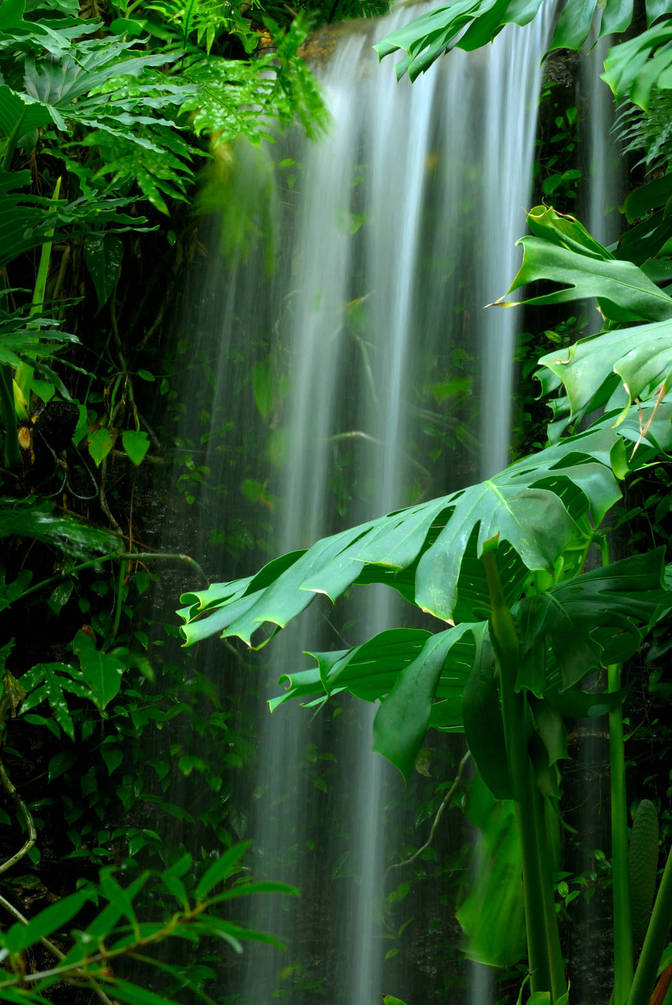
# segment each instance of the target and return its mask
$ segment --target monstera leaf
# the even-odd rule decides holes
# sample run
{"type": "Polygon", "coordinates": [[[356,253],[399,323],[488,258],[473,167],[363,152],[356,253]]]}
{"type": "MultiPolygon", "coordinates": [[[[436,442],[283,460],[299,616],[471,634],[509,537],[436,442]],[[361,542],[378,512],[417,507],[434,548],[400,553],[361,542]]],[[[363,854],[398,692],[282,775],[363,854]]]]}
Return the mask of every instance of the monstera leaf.
{"type": "MultiPolygon", "coordinates": [[[[672,55],[669,44],[672,39],[672,25],[669,18],[658,22],[633,38],[612,48],[605,59],[603,78],[609,85],[616,98],[627,97],[644,110],[648,109],[652,93],[656,88],[665,89],[672,87],[672,55]]],[[[669,15],[669,4],[662,3],[660,12],[669,15]]]]}
{"type": "Polygon", "coordinates": [[[520,238],[523,249],[523,263],[506,296],[495,302],[504,307],[522,304],[545,305],[571,302],[579,299],[596,298],[604,317],[616,322],[659,321],[672,318],[672,299],[649,278],[644,271],[631,262],[616,259],[604,248],[591,238],[583,226],[574,218],[560,214],[548,207],[540,206],[529,211],[527,219],[532,236],[520,238]],[[535,281],[551,282],[557,287],[548,292],[517,300],[508,299],[510,293],[535,281]]]}
{"type": "MultiPolygon", "coordinates": [[[[543,0],[455,0],[417,18],[405,26],[391,33],[374,46],[380,58],[402,49],[407,55],[396,65],[398,78],[407,72],[412,81],[441,55],[456,47],[469,51],[487,44],[508,24],[525,25],[532,21],[542,7],[543,0]]],[[[633,0],[607,0],[603,4],[593,0],[569,0],[560,13],[550,49],[566,48],[579,50],[588,39],[626,31],[632,20],[633,0]]],[[[657,5],[650,1],[646,8],[650,19],[658,14],[657,5]]]]}
{"type": "Polygon", "coordinates": [[[334,600],[353,584],[377,582],[392,586],[421,609],[444,620],[479,620],[488,612],[488,593],[479,559],[485,550],[498,546],[506,601],[515,602],[529,571],[554,572],[554,563],[571,543],[581,549],[620,494],[611,466],[612,455],[621,448],[615,431],[603,429],[548,448],[533,457],[523,459],[491,479],[437,499],[379,518],[320,541],[304,552],[296,552],[268,564],[252,579],[213,585],[208,591],[185,594],[182,598],[183,635],[186,645],[220,632],[223,637],[237,636],[250,645],[255,632],[267,624],[272,635],[308,606],[318,592],[334,600]]]}
{"type": "MultiPolygon", "coordinates": [[[[616,422],[625,421],[633,402],[656,397],[669,386],[672,375],[672,319],[658,323],[611,331],[579,342],[570,347],[546,355],[540,359],[539,364],[561,381],[565,388],[573,419],[580,420],[589,412],[605,405],[612,397],[616,388],[622,385],[625,401],[616,422]]],[[[542,387],[547,388],[551,382],[542,374],[542,387]]]]}
{"type": "MultiPolygon", "coordinates": [[[[465,733],[469,748],[488,787],[499,799],[512,796],[507,767],[495,664],[486,621],[464,624],[433,634],[425,630],[405,628],[390,629],[349,650],[309,653],[317,665],[312,669],[283,674],[278,682],[288,690],[268,703],[272,711],[292,698],[313,707],[345,691],[362,700],[381,703],[374,721],[374,749],[391,761],[408,780],[429,728],[465,733]]],[[[635,556],[558,583],[544,592],[533,594],[514,607],[521,654],[516,688],[531,692],[536,697],[535,728],[552,764],[563,744],[557,739],[562,715],[600,715],[621,702],[625,694],[584,692],[579,686],[590,672],[627,659],[638,650],[649,627],[672,607],[672,593],[663,589],[663,553],[661,549],[650,554],[635,556]]]]}

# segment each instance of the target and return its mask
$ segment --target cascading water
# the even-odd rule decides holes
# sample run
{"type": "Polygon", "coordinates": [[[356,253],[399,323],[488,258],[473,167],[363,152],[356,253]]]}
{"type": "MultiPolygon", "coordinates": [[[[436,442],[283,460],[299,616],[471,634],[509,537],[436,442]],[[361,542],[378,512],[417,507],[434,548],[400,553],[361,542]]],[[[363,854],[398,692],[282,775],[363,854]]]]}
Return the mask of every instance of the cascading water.
{"type": "MultiPolygon", "coordinates": [[[[504,31],[489,48],[468,54],[456,50],[415,83],[396,82],[390,60],[379,66],[370,44],[413,15],[407,7],[385,21],[346,28],[320,77],[332,121],[327,137],[313,145],[293,134],[279,143],[274,168],[262,154],[263,176],[246,164],[238,173],[253,191],[274,170],[280,206],[273,239],[278,262],[268,274],[261,245],[241,263],[229,249],[225,268],[213,248],[214,273],[205,285],[196,326],[205,332],[198,351],[215,377],[208,406],[211,428],[205,465],[212,477],[240,483],[248,498],[246,522],[255,506],[273,553],[302,547],[340,527],[473,481],[506,465],[511,418],[514,312],[482,307],[506,291],[519,260],[514,243],[523,230],[531,180],[537,103],[547,27],[541,19],[524,30],[504,31]],[[240,437],[232,453],[228,435],[240,437]],[[250,410],[235,412],[244,399],[250,410]]],[[[282,671],[296,669],[301,648],[326,649],[355,644],[404,617],[396,600],[376,591],[345,602],[336,623],[329,613],[285,631],[269,650],[266,679],[260,683],[258,772],[246,836],[254,841],[253,875],[295,882],[305,893],[301,901],[253,898],[249,924],[279,934],[291,947],[286,955],[246,949],[244,974],[227,999],[243,1005],[268,1005],[277,996],[298,1004],[325,1000],[331,1005],[375,1005],[384,991],[415,1002],[432,1000],[437,972],[388,954],[383,922],[388,856],[395,853],[407,799],[400,778],[372,751],[371,709],[352,703],[318,715],[285,706],[269,717],[264,699],[282,671]],[[307,760],[322,767],[310,777],[307,760]]],[[[201,538],[213,576],[230,577],[231,569],[222,567],[206,530],[201,538]]],[[[469,999],[475,1005],[490,1005],[489,983],[478,975],[469,999]]],[[[229,497],[212,520],[220,529],[237,525],[229,497]]],[[[229,191],[222,196],[228,214],[247,200],[229,191]]],[[[422,925],[423,904],[408,911],[422,925]]]]}

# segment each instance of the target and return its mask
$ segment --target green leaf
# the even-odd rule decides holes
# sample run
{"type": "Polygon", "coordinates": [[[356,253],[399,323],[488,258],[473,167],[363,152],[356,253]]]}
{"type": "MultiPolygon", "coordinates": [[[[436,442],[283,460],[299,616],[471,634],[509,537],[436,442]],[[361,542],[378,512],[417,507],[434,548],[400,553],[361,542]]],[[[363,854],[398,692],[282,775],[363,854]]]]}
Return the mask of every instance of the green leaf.
{"type": "Polygon", "coordinates": [[[512,799],[512,786],[508,768],[501,709],[496,677],[494,656],[490,645],[486,642],[481,648],[465,686],[462,698],[462,712],[466,740],[481,777],[497,799],[512,799]]]}
{"type": "MultiPolygon", "coordinates": [[[[571,688],[593,670],[630,658],[639,648],[643,637],[650,625],[672,606],[672,593],[662,589],[663,565],[663,551],[659,549],[654,552],[636,555],[586,573],[553,586],[545,593],[523,600],[520,606],[521,669],[517,687],[532,687],[524,665],[528,658],[539,664],[540,655],[537,643],[542,640],[551,647],[559,672],[563,690],[571,688]]],[[[545,685],[532,688],[538,697],[543,697],[545,685]]]]}
{"type": "Polygon", "coordinates": [[[136,466],[140,464],[149,450],[150,443],[148,434],[144,431],[126,430],[122,432],[122,443],[125,451],[130,459],[136,466]]]}
{"type": "Polygon", "coordinates": [[[656,392],[661,384],[668,384],[672,371],[672,325],[668,320],[657,323],[608,332],[580,341],[567,349],[548,354],[540,359],[540,365],[554,373],[564,384],[574,419],[580,419],[589,411],[605,404],[611,396],[619,377],[628,397],[619,419],[624,419],[635,399],[646,399],[656,392]]]}
{"type": "Polygon", "coordinates": [[[58,753],[51,757],[48,766],[48,780],[52,781],[56,778],[61,776],[71,769],[77,760],[77,753],[73,750],[66,750],[58,753]]]}
{"type": "MultiPolygon", "coordinates": [[[[77,685],[71,686],[72,682],[66,679],[73,676],[73,670],[65,663],[45,663],[36,665],[21,678],[21,684],[27,693],[20,710],[22,715],[38,706],[44,700],[48,701],[54,717],[67,736],[74,741],[74,725],[68,707],[65,691],[69,690],[77,693],[77,685]]],[[[80,692],[86,693],[82,687],[80,692]]]]}
{"type": "Polygon", "coordinates": [[[240,870],[237,864],[249,846],[249,842],[242,842],[235,845],[223,853],[207,870],[196,887],[195,896],[196,900],[200,902],[206,899],[211,890],[218,884],[240,870]]]}
{"type": "Polygon", "coordinates": [[[119,278],[123,256],[123,244],[120,238],[113,234],[98,233],[90,235],[85,239],[84,246],[86,267],[94,284],[98,300],[98,311],[100,311],[111,295],[119,278]]]}
{"type": "Polygon", "coordinates": [[[528,224],[533,236],[520,239],[523,249],[523,263],[506,296],[496,301],[497,305],[507,307],[522,304],[542,305],[562,303],[596,297],[604,316],[616,321],[657,321],[672,318],[672,299],[650,280],[645,273],[631,262],[617,260],[593,241],[582,226],[571,217],[564,217],[546,206],[533,208],[528,215],[528,224]],[[507,299],[510,293],[530,283],[542,280],[550,281],[560,288],[547,293],[526,298],[520,301],[507,299]],[[571,229],[568,237],[568,224],[571,229]]]}
{"type": "Polygon", "coordinates": [[[105,709],[108,703],[119,693],[124,665],[117,657],[97,650],[95,643],[85,632],[79,630],[73,642],[73,650],[79,659],[81,671],[81,679],[90,688],[92,698],[101,711],[105,709]]]}
{"type": "Polygon", "coordinates": [[[89,453],[98,467],[109,453],[113,447],[116,440],[116,432],[112,431],[105,426],[100,426],[89,435],[88,442],[89,453]]]}
{"type": "Polygon", "coordinates": [[[90,897],[89,892],[80,892],[71,895],[46,908],[31,919],[27,925],[21,923],[13,924],[4,937],[6,947],[12,953],[21,952],[36,943],[42,938],[50,936],[64,927],[72,918],[76,916],[90,897]]]}
{"type": "MultiPolygon", "coordinates": [[[[374,721],[374,750],[382,754],[397,767],[408,781],[425,738],[429,724],[434,698],[452,648],[468,633],[472,636],[475,650],[481,641],[485,626],[463,625],[429,637],[418,656],[399,673],[388,697],[383,698],[374,721]]],[[[464,677],[460,674],[457,687],[464,686],[464,677]]],[[[369,658],[375,662],[376,657],[373,652],[369,658]]]]}
{"type": "MultiPolygon", "coordinates": [[[[408,55],[395,66],[398,79],[407,71],[411,80],[428,69],[438,57],[456,47],[469,51],[490,43],[506,24],[526,25],[534,19],[542,6],[542,0],[455,0],[422,15],[401,28],[395,30],[374,46],[380,59],[401,49],[408,55]]],[[[570,0],[561,11],[550,49],[565,48],[580,50],[596,28],[599,37],[615,32],[624,32],[632,22],[633,6],[632,0],[611,0],[598,4],[596,0],[570,0]]]]}
{"type": "Polygon", "coordinates": [[[148,989],[121,979],[115,978],[111,983],[110,990],[113,996],[130,1005],[171,1005],[172,999],[166,998],[148,989]]]}
{"type": "Polygon", "coordinates": [[[488,590],[478,559],[485,549],[497,543],[507,559],[503,566],[505,598],[508,604],[520,595],[527,569],[554,572],[554,563],[570,544],[585,543],[591,534],[589,521],[599,524],[610,507],[621,497],[610,464],[618,439],[614,431],[603,429],[548,448],[531,458],[525,458],[489,480],[454,493],[369,522],[318,542],[306,552],[296,552],[270,563],[251,579],[213,585],[207,592],[187,594],[181,599],[190,606],[179,612],[186,623],[181,630],[188,645],[216,633],[239,637],[250,644],[254,633],[264,624],[270,624],[272,633],[306,608],[318,591],[333,599],[354,583],[382,582],[399,590],[405,598],[441,619],[478,620],[488,613],[488,590]]]}
{"type": "Polygon", "coordinates": [[[467,808],[467,816],[480,831],[476,846],[476,860],[479,866],[473,873],[471,890],[457,913],[458,920],[467,937],[467,955],[480,963],[491,966],[505,966],[517,963],[523,954],[524,940],[524,913],[521,878],[522,861],[515,815],[515,806],[512,800],[496,800],[481,778],[477,775],[472,782],[467,808]]]}
{"type": "Polygon", "coordinates": [[[616,98],[628,97],[637,105],[646,111],[649,106],[652,93],[656,88],[669,89],[672,85],[672,53],[668,44],[672,38],[672,23],[668,19],[658,22],[647,30],[638,34],[634,38],[615,46],[609,52],[605,60],[602,78],[607,82],[616,98]]]}

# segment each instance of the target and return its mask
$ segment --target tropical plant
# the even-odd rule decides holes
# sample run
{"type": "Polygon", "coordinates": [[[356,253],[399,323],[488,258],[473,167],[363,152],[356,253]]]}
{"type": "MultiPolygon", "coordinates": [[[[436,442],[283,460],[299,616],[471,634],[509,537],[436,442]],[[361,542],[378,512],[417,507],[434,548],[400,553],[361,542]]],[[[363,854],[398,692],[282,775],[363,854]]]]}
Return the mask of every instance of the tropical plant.
{"type": "MultiPolygon", "coordinates": [[[[187,646],[213,634],[238,638],[258,649],[323,592],[333,601],[352,586],[381,583],[396,589],[406,600],[450,627],[443,630],[391,629],[350,650],[312,653],[316,667],[283,676],[288,693],[271,703],[272,709],[294,697],[313,707],[344,691],[368,701],[381,701],[374,723],[374,747],[409,777],[428,727],[463,733],[486,786],[516,820],[520,844],[531,1001],[563,1003],[568,995],[551,882],[561,780],[560,763],[567,755],[567,717],[609,715],[612,768],[612,862],[614,893],[615,1003],[637,1005],[649,1000],[672,916],[669,861],[634,976],[628,880],[625,775],[621,710],[627,691],[621,684],[621,664],[639,651],[649,630],[666,618],[671,606],[662,549],[611,562],[604,519],[621,498],[621,484],[644,467],[663,462],[670,445],[672,346],[669,336],[672,299],[632,262],[620,260],[596,242],[577,221],[540,206],[528,215],[531,236],[523,239],[523,264],[508,294],[533,281],[537,288],[529,304],[562,304],[578,298],[596,298],[605,321],[605,332],[541,358],[542,381],[554,413],[549,445],[484,482],[363,524],[269,563],[254,576],[183,595],[183,635],[187,646]],[[604,674],[600,691],[584,689],[585,678],[595,670],[604,674]]],[[[489,964],[509,960],[516,940],[509,925],[498,946],[480,939],[473,911],[463,910],[460,919],[471,937],[472,952],[489,964]]],[[[496,918],[521,892],[514,867],[507,889],[493,888],[489,914],[496,918]]],[[[502,297],[500,308],[515,302],[502,297]]]]}

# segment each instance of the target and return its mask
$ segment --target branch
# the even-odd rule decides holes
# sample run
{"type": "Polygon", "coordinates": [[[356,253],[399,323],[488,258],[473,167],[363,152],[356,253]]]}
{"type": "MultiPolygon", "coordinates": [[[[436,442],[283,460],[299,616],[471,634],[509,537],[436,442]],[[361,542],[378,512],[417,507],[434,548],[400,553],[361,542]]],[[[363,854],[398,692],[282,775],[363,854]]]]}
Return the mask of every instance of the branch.
{"type": "Polygon", "coordinates": [[[426,842],[419,848],[408,858],[398,863],[394,863],[388,867],[387,873],[396,868],[400,868],[408,865],[415,861],[431,844],[436,830],[441,817],[453,798],[462,779],[464,770],[470,758],[470,751],[467,750],[459,763],[458,772],[454,781],[441,803],[436,813],[426,842]]]}
{"type": "Polygon", "coordinates": [[[25,856],[35,844],[37,837],[34,821],[25,803],[13,784],[7,773],[2,761],[0,759],[0,782],[5,790],[17,805],[27,827],[28,836],[24,844],[18,852],[0,864],[0,874],[8,870],[25,856]]]}

